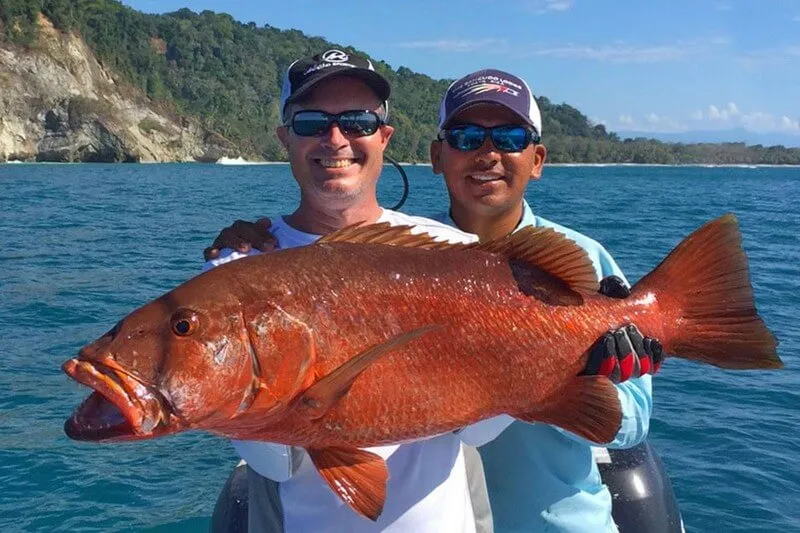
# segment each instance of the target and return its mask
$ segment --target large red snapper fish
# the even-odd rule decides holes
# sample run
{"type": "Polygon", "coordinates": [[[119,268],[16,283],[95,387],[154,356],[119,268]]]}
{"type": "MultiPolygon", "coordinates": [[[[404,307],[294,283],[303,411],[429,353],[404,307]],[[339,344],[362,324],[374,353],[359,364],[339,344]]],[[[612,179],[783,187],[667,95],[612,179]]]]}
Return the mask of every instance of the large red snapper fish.
{"type": "Polygon", "coordinates": [[[705,225],[681,242],[658,267],[636,284],[627,300],[599,295],[595,270],[585,250],[551,228],[527,228],[492,242],[452,245],[410,233],[410,228],[376,225],[348,228],[322,238],[312,245],[242,259],[201,274],[136,310],[62,366],[67,375],[95,390],[65,423],[65,431],[73,440],[116,441],[153,438],[198,428],[228,438],[268,441],[304,447],[331,488],[356,511],[374,520],[380,515],[385,497],[387,466],[378,455],[359,449],[435,436],[499,414],[555,425],[602,445],[613,439],[621,423],[621,408],[614,384],[605,377],[581,376],[592,344],[605,332],[634,322],[645,335],[658,338],[668,354],[729,369],[780,369],[775,340],[756,312],[736,219],[729,214],[705,225]]]}

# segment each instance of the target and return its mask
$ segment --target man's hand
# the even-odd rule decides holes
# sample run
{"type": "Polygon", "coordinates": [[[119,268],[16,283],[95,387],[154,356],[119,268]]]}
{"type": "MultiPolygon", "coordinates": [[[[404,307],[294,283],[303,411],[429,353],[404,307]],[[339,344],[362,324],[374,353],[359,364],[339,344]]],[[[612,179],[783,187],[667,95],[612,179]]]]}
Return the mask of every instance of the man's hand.
{"type": "MultiPolygon", "coordinates": [[[[650,337],[644,337],[635,325],[631,324],[625,327],[610,331],[601,337],[590,350],[588,361],[583,375],[602,375],[607,376],[615,383],[619,383],[648,374],[653,375],[659,371],[664,358],[663,349],[658,340],[650,337]]],[[[610,276],[601,280],[599,292],[606,296],[622,299],[630,296],[630,291],[620,278],[616,276],[610,276]]]]}
{"type": "Polygon", "coordinates": [[[245,254],[254,248],[262,252],[272,252],[278,244],[276,239],[269,231],[271,224],[270,218],[261,218],[254,222],[239,220],[235,221],[231,226],[224,228],[216,238],[211,246],[204,250],[204,259],[208,261],[217,258],[223,248],[229,248],[245,254]]]}

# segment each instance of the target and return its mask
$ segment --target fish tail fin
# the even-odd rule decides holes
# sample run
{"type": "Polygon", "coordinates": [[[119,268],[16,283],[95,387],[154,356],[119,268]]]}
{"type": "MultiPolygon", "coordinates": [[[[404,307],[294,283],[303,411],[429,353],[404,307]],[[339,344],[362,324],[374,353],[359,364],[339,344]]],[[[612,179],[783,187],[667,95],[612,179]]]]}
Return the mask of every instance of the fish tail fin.
{"type": "Polygon", "coordinates": [[[777,340],[757,314],[752,288],[750,284],[747,258],[741,244],[741,238],[736,217],[730,213],[704,225],[686,238],[651,272],[639,281],[632,289],[632,297],[643,297],[652,292],[663,309],[678,314],[664,321],[664,339],[660,339],[667,354],[728,369],[774,369],[784,367],[776,352],[777,340]]]}

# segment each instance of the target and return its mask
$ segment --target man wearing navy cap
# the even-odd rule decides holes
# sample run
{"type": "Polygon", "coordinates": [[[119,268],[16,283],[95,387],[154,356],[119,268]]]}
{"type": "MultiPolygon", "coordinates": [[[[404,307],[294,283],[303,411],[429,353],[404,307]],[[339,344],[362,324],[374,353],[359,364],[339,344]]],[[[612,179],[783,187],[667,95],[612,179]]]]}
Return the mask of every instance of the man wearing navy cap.
{"type": "MultiPolygon", "coordinates": [[[[286,72],[281,95],[282,124],[276,133],[288,152],[292,172],[301,190],[299,206],[290,214],[273,218],[271,230],[283,249],[311,244],[323,235],[358,222],[388,222],[392,224],[414,226],[414,232],[425,232],[443,241],[472,242],[476,237],[438,222],[381,208],[378,204],[376,186],[383,164],[383,154],[394,129],[386,123],[390,87],[367,59],[337,50],[295,61],[286,72]]],[[[473,500],[483,499],[483,509],[489,506],[485,493],[476,497],[471,494],[465,459],[465,449],[479,459],[473,447],[488,442],[512,422],[511,418],[502,415],[442,436],[402,444],[368,449],[386,460],[389,473],[385,506],[375,523],[353,511],[322,479],[304,449],[253,441],[233,441],[233,446],[248,465],[249,532],[322,533],[326,532],[468,533],[492,531],[491,520],[477,521],[473,500]]],[[[247,255],[226,249],[206,264],[207,269],[247,255]]]]}

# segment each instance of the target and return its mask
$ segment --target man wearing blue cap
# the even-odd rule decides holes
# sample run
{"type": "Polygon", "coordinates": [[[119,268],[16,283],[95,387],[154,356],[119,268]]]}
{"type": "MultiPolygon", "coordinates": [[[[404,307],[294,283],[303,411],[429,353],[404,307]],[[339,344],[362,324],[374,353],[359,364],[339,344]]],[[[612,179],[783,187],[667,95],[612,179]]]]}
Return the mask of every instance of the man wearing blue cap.
{"type": "MultiPolygon", "coordinates": [[[[542,120],[535,98],[525,81],[511,74],[497,70],[481,70],[454,81],[442,99],[439,116],[440,137],[431,144],[433,172],[444,175],[450,198],[450,210],[434,218],[467,232],[477,234],[482,240],[506,235],[526,226],[546,226],[565,234],[588,252],[597,272],[598,280],[612,276],[624,281],[624,275],[608,252],[597,242],[582,234],[535,215],[524,196],[528,182],[540,178],[546,156],[545,146],[541,144],[542,120]]],[[[608,533],[618,531],[612,517],[612,499],[608,489],[602,482],[592,451],[592,443],[555,426],[515,422],[496,439],[480,448],[497,533],[552,531],[576,533],[608,533]]],[[[616,386],[623,411],[623,422],[610,448],[629,448],[642,442],[647,436],[652,406],[651,366],[660,363],[643,356],[639,361],[631,357],[620,360],[621,383],[616,386]],[[642,377],[627,379],[641,373],[642,377]]],[[[614,289],[625,294],[628,288],[621,284],[614,289]]]]}

